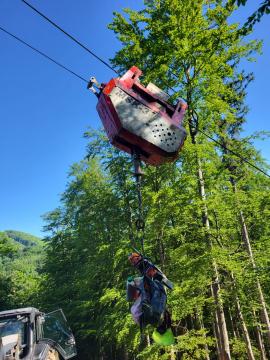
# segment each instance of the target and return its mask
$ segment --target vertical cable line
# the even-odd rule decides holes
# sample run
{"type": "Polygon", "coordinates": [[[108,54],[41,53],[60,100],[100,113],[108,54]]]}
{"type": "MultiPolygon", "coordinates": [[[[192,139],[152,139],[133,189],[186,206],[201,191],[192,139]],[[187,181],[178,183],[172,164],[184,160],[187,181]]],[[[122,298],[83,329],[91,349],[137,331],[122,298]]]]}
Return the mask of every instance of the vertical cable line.
{"type": "Polygon", "coordinates": [[[20,38],[13,34],[8,31],[2,27],[0,25],[0,30],[7,34],[11,37],[15,39],[29,48],[41,55],[55,64],[63,69],[67,71],[81,80],[87,83],[88,83],[88,80],[79,75],[70,69],[60,63],[49,56],[43,52],[34,47],[20,38]]]}
{"type": "Polygon", "coordinates": [[[46,16],[25,0],[23,0],[21,1],[33,10],[51,24],[56,28],[59,30],[72,40],[89,53],[94,57],[101,62],[107,67],[118,75],[120,75],[110,64],[97,55],[73,36],[67,32],[62,28],[46,16]]]}

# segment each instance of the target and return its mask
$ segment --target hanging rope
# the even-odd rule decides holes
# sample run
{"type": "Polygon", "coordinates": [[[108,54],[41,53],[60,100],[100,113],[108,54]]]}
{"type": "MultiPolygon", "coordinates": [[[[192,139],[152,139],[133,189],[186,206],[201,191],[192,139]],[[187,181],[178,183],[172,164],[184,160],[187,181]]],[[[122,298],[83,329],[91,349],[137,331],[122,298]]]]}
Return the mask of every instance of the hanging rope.
{"type": "Polygon", "coordinates": [[[136,182],[136,187],[138,203],[138,216],[135,223],[136,227],[137,237],[140,242],[142,255],[143,253],[144,255],[144,235],[145,223],[143,211],[142,192],[142,180],[143,172],[141,166],[141,161],[139,152],[135,150],[132,155],[134,167],[134,174],[136,182]]]}

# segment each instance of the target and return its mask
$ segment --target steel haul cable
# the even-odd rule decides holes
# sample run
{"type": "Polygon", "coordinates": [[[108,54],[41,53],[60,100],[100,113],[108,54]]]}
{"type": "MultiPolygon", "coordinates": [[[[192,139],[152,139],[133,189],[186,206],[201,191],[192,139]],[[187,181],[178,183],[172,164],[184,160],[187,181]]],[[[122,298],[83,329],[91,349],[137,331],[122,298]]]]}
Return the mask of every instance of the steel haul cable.
{"type": "MultiPolygon", "coordinates": [[[[114,72],[119,75],[119,73],[105,61],[98,56],[84,45],[78,40],[64,30],[58,25],[51,20],[45,15],[35,8],[25,0],[20,0],[24,3],[31,8],[37,13],[62,32],[80,46],[110,69],[114,72]]],[[[247,164],[263,174],[269,178],[270,178],[270,175],[262,169],[257,166],[246,159],[241,155],[221,143],[205,132],[198,128],[197,130],[205,136],[210,139],[214,142],[220,147],[226,150],[236,156],[247,164]]],[[[38,50],[24,41],[1,27],[0,29],[27,46],[37,52],[43,56],[74,75],[84,81],[88,83],[88,80],[85,79],[64,66],[48,56],[44,53],[38,50]]],[[[177,92],[173,89],[174,93],[177,92]]]]}
{"type": "Polygon", "coordinates": [[[89,53],[94,57],[101,62],[111,70],[117,74],[120,75],[112,66],[97,55],[91,50],[83,44],[73,36],[67,32],[62,28],[46,16],[25,0],[23,0],[21,1],[33,10],[51,24],[55,27],[72,40],[89,53]]]}
{"type": "MultiPolygon", "coordinates": [[[[47,21],[50,23],[71,39],[88,52],[117,74],[120,75],[117,71],[106,62],[98,56],[70,34],[46,16],[25,0],[21,1],[28,6],[47,21]]],[[[205,136],[210,139],[214,142],[220,147],[228,151],[239,158],[250,166],[264,174],[266,176],[270,178],[270,175],[260,168],[234,151],[222,144],[217,140],[198,128],[198,132],[202,133],[205,136]]],[[[175,94],[177,92],[169,86],[167,85],[170,89],[172,89],[175,94]]]]}
{"type": "Polygon", "coordinates": [[[210,139],[218,145],[219,145],[219,147],[224,149],[228,151],[239,158],[240,159],[246,163],[250,166],[262,173],[266,176],[270,178],[270,175],[260,168],[254,164],[252,163],[241,155],[236,152],[233,150],[227,147],[217,140],[210,136],[210,135],[199,129],[198,128],[198,132],[202,133],[205,136],[210,139]]]}
{"type": "Polygon", "coordinates": [[[11,33],[2,27],[0,25],[0,30],[7,34],[18,41],[34,51],[41,55],[55,64],[65,70],[72,74],[81,80],[87,83],[88,83],[88,80],[77,74],[73,71],[60,63],[49,56],[43,52],[34,47],[28,43],[17,36],[11,33]]]}

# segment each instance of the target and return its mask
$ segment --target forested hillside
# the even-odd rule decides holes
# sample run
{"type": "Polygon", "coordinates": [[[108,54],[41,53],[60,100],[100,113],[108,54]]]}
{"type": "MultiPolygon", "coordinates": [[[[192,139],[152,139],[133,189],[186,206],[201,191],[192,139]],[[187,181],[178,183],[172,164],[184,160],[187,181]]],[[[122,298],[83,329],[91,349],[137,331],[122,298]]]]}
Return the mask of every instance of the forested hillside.
{"type": "Polygon", "coordinates": [[[26,306],[33,306],[36,304],[38,292],[38,286],[41,276],[40,274],[44,255],[44,245],[41,239],[26,233],[10,230],[0,232],[0,301],[0,311],[15,308],[26,306]]]}
{"type": "Polygon", "coordinates": [[[16,242],[23,245],[26,249],[27,248],[34,246],[38,246],[39,247],[43,245],[43,243],[41,239],[37,237],[30,234],[18,231],[11,230],[7,230],[4,233],[10,238],[12,239],[16,242]]]}
{"type": "Polygon", "coordinates": [[[260,50],[261,42],[245,40],[246,32],[228,20],[235,7],[230,3],[223,7],[220,1],[170,1],[148,1],[145,10],[138,12],[127,9],[124,14],[117,13],[110,27],[122,42],[122,47],[112,61],[118,70],[124,71],[134,64],[143,70],[145,83],[151,81],[171,93],[171,102],[182,96],[190,105],[184,122],[189,135],[179,158],[175,163],[157,167],[145,166],[143,188],[144,215],[146,219],[145,238],[145,251],[164,271],[175,284],[175,289],[167,296],[173,319],[173,327],[177,342],[172,348],[161,348],[150,342],[140,347],[140,334],[129,313],[129,306],[125,299],[125,279],[134,271],[128,266],[127,255],[131,249],[137,210],[136,194],[130,158],[111,147],[103,133],[86,133],[89,142],[87,154],[89,160],[73,165],[70,175],[70,181],[62,197],[61,206],[47,216],[47,228],[51,233],[45,265],[44,299],[47,307],[62,306],[67,314],[76,333],[81,359],[230,359],[269,359],[270,340],[269,305],[270,290],[268,281],[269,267],[269,178],[246,163],[245,159],[266,171],[267,167],[252,142],[252,137],[245,138],[242,134],[247,108],[245,98],[248,86],[253,77],[241,67],[241,59],[251,60],[260,50]]]}

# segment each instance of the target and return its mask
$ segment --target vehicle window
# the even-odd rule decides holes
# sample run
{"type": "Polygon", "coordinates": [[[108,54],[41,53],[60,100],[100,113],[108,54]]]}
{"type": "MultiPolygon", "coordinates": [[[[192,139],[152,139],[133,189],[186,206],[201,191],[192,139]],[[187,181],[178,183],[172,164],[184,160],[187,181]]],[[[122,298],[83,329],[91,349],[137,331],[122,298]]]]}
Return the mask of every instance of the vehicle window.
{"type": "Polygon", "coordinates": [[[52,312],[45,315],[44,317],[45,321],[43,324],[43,332],[44,338],[50,339],[54,341],[57,345],[56,346],[62,356],[66,359],[68,359],[76,355],[75,339],[69,327],[66,319],[62,311],[63,310],[57,310],[52,312]]]}
{"type": "Polygon", "coordinates": [[[21,319],[16,317],[11,317],[3,319],[0,319],[0,337],[4,337],[6,336],[18,334],[20,337],[21,345],[26,345],[27,341],[27,321],[25,317],[21,319]]]}

